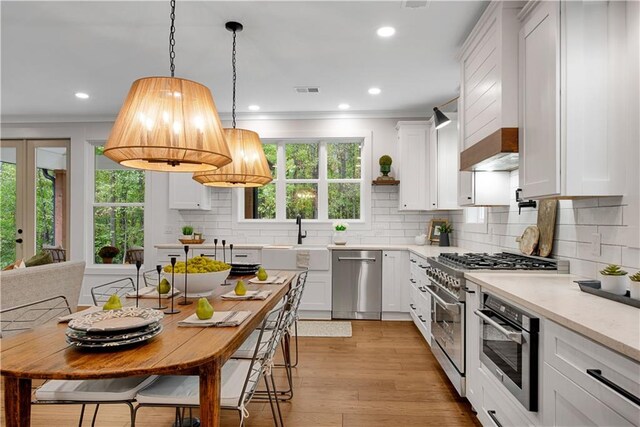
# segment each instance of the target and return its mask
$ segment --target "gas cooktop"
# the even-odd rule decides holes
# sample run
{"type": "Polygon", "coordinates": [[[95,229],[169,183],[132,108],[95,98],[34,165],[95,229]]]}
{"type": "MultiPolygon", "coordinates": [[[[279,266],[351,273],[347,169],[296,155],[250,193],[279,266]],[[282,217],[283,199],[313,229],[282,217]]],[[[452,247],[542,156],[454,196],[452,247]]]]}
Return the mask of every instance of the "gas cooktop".
{"type": "Polygon", "coordinates": [[[458,267],[467,270],[558,270],[558,265],[557,260],[545,259],[540,257],[528,256],[507,252],[495,253],[497,254],[479,253],[466,253],[462,254],[454,253],[443,253],[438,257],[438,261],[445,263],[452,267],[458,267]]]}

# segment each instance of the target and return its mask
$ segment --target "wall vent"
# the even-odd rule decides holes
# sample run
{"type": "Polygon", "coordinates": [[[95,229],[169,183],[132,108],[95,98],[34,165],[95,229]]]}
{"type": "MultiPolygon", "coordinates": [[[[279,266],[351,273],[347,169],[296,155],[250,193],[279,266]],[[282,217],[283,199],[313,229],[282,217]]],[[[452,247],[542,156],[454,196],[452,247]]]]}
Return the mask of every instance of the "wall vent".
{"type": "Polygon", "coordinates": [[[294,88],[297,93],[307,93],[316,94],[320,92],[319,87],[308,86],[304,86],[302,87],[296,87],[294,88]]]}

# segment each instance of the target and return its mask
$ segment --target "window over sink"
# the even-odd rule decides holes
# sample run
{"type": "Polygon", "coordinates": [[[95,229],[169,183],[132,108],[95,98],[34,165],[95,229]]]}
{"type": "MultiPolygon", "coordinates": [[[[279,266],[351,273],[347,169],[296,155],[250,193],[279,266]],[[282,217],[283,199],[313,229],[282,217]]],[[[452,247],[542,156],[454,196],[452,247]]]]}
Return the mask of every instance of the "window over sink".
{"type": "Polygon", "coordinates": [[[241,220],[274,220],[278,221],[295,219],[298,214],[305,219],[326,220],[362,220],[364,184],[362,166],[363,138],[325,138],[323,139],[263,139],[264,149],[274,180],[264,187],[253,189],[245,189],[240,200],[244,209],[240,214],[241,220]]]}

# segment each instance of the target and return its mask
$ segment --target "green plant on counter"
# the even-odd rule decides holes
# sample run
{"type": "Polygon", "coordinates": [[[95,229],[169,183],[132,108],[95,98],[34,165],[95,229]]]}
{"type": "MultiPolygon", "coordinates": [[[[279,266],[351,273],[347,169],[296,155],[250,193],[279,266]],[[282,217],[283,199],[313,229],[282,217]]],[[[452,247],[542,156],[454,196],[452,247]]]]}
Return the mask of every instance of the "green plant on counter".
{"type": "Polygon", "coordinates": [[[448,234],[452,233],[453,229],[451,224],[444,224],[440,226],[438,226],[438,229],[439,233],[444,234],[444,233],[448,234]]]}
{"type": "Polygon", "coordinates": [[[603,275],[610,276],[622,276],[627,275],[627,272],[621,269],[621,267],[615,264],[611,264],[599,272],[603,275]]]}
{"type": "Polygon", "coordinates": [[[392,164],[392,158],[388,155],[384,155],[380,157],[379,161],[379,165],[382,166],[384,165],[389,166],[392,164]]]}
{"type": "Polygon", "coordinates": [[[188,225],[186,225],[182,227],[182,234],[186,236],[187,235],[193,235],[194,230],[192,226],[188,225]]]}
{"type": "Polygon", "coordinates": [[[640,271],[639,271],[629,277],[631,281],[638,282],[640,282],[640,271]]]}

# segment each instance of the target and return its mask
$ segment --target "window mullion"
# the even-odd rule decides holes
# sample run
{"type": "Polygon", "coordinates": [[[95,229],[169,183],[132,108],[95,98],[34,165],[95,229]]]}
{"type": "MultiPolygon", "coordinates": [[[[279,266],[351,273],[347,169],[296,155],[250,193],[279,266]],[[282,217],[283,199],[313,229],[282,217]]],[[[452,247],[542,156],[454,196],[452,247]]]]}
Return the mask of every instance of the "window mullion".
{"type": "Polygon", "coordinates": [[[328,195],[327,172],[327,167],[328,163],[327,158],[327,145],[326,141],[321,141],[319,148],[319,166],[318,199],[318,218],[322,220],[328,219],[328,195]]]}
{"type": "Polygon", "coordinates": [[[286,171],[285,146],[283,140],[277,144],[277,167],[276,194],[276,220],[286,220],[286,171]]]}

